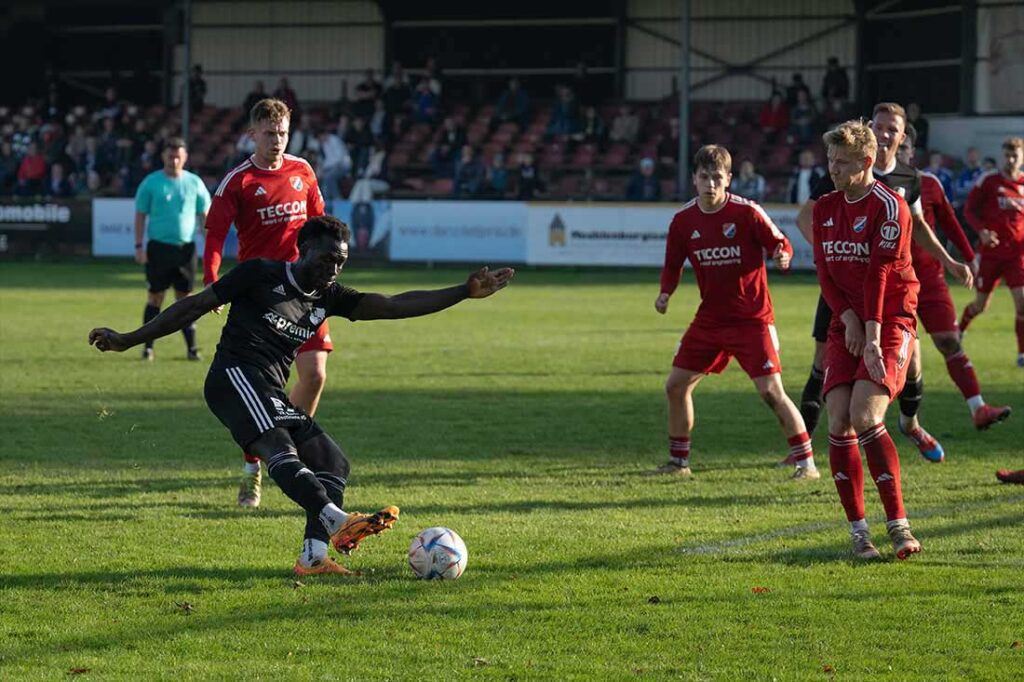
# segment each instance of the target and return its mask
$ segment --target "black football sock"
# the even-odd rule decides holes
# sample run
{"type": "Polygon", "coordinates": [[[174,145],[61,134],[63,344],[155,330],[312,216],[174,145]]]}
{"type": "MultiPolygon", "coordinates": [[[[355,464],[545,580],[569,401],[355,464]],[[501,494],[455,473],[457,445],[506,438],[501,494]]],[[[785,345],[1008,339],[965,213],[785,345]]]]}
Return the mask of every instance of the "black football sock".
{"type": "MultiPolygon", "coordinates": [[[[286,495],[304,509],[307,517],[305,538],[327,541],[330,537],[321,514],[333,512],[328,506],[336,508],[324,487],[312,471],[301,462],[294,450],[285,450],[267,459],[268,473],[286,495]]],[[[327,519],[328,523],[334,519],[327,519]]]]}
{"type": "Polygon", "coordinates": [[[813,366],[811,372],[803,390],[800,407],[800,412],[805,424],[807,435],[813,434],[820,416],[821,406],[821,393],[824,375],[821,369],[813,366]]]}
{"type": "MultiPolygon", "coordinates": [[[[148,304],[145,307],[144,312],[143,325],[154,319],[160,313],[160,307],[148,304]]],[[[153,341],[149,341],[145,343],[145,348],[149,349],[153,349],[153,341]]]]}
{"type": "Polygon", "coordinates": [[[909,420],[917,416],[923,397],[923,376],[919,376],[915,377],[907,377],[903,391],[899,395],[899,402],[900,412],[902,416],[909,420]]]}
{"type": "Polygon", "coordinates": [[[186,342],[187,349],[190,353],[197,349],[196,344],[196,329],[194,323],[185,327],[181,330],[186,342]]]}

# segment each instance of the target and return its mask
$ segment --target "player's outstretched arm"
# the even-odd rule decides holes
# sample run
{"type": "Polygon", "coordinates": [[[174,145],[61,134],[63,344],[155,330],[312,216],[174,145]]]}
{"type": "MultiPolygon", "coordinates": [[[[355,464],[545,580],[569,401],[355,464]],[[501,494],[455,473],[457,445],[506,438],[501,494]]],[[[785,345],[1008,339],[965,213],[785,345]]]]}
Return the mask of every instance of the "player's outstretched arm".
{"type": "Polygon", "coordinates": [[[932,229],[921,215],[914,213],[912,217],[912,230],[913,240],[921,246],[941,262],[948,271],[962,284],[969,289],[973,288],[973,274],[968,266],[953,259],[939,241],[932,229]]]}
{"type": "Polygon", "coordinates": [[[390,319],[400,319],[431,314],[448,308],[468,298],[485,298],[506,287],[514,275],[513,268],[503,268],[493,271],[485,267],[471,274],[464,284],[438,290],[411,291],[393,296],[378,294],[366,294],[353,311],[352,319],[357,320],[390,319]]]}
{"type": "Polygon", "coordinates": [[[159,314],[152,320],[135,331],[122,334],[108,328],[102,327],[91,330],[88,337],[90,345],[95,345],[98,350],[122,352],[134,346],[163,337],[178,331],[192,323],[221,304],[211,288],[207,288],[197,294],[179,300],[159,314]]]}

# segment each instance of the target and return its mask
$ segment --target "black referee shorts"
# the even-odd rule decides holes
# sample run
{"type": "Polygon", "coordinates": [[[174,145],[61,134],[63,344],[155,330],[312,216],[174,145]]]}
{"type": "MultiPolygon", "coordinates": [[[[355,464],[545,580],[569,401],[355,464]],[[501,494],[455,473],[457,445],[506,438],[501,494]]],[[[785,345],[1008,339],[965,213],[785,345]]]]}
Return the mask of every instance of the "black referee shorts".
{"type": "Polygon", "coordinates": [[[250,366],[240,365],[230,366],[215,362],[210,368],[205,382],[204,395],[209,408],[220,421],[227,427],[238,445],[245,449],[262,434],[274,428],[284,428],[290,432],[293,442],[298,445],[325,432],[306,412],[292,404],[282,389],[266,379],[262,372],[250,366]]]}
{"type": "Polygon", "coordinates": [[[197,266],[195,242],[176,245],[150,240],[146,246],[147,259],[145,271],[150,293],[162,292],[172,287],[179,292],[187,293],[193,290],[197,266]]]}
{"type": "Polygon", "coordinates": [[[828,332],[832,317],[832,311],[823,296],[819,295],[817,307],[815,315],[812,335],[815,340],[821,343],[825,343],[828,336],[828,332]]]}

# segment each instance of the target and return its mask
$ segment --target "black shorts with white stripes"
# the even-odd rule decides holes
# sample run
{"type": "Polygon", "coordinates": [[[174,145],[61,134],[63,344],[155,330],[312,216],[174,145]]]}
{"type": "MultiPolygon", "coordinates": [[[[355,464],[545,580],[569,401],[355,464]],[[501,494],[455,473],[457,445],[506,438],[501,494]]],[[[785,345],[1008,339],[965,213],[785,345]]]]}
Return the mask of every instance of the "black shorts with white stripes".
{"type": "Polygon", "coordinates": [[[241,364],[230,365],[215,361],[208,372],[204,389],[205,399],[211,411],[230,431],[234,440],[244,449],[264,433],[274,428],[283,428],[290,432],[293,442],[298,445],[323,433],[319,425],[301,409],[293,405],[282,389],[267,379],[257,368],[241,364]]]}

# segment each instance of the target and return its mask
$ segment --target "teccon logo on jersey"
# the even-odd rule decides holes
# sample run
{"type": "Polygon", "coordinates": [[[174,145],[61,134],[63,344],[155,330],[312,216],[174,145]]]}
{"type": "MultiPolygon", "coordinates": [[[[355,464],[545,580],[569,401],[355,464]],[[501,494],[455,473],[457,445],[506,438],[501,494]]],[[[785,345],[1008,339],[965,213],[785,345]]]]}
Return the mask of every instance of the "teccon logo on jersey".
{"type": "Polygon", "coordinates": [[[836,240],[831,240],[827,241],[822,241],[822,248],[826,256],[842,256],[841,260],[854,260],[866,262],[870,261],[870,246],[866,243],[836,240]]]}
{"type": "Polygon", "coordinates": [[[274,219],[283,217],[288,219],[305,218],[307,209],[307,204],[306,200],[295,200],[297,201],[286,202],[265,207],[255,209],[263,222],[277,222],[274,219]]]}
{"type": "Polygon", "coordinates": [[[709,265],[714,266],[741,263],[742,248],[738,246],[715,247],[700,249],[693,252],[699,262],[703,265],[709,265]]]}
{"type": "Polygon", "coordinates": [[[304,342],[308,340],[313,336],[315,332],[292,322],[275,312],[269,311],[263,315],[263,318],[277,331],[298,341],[304,342]]]}

